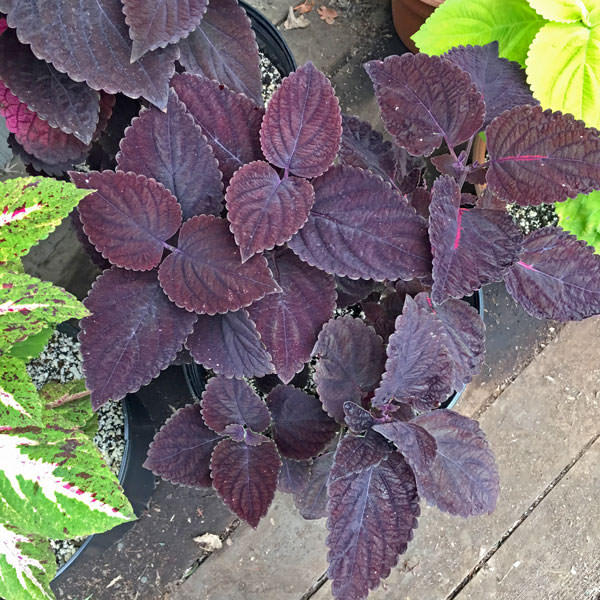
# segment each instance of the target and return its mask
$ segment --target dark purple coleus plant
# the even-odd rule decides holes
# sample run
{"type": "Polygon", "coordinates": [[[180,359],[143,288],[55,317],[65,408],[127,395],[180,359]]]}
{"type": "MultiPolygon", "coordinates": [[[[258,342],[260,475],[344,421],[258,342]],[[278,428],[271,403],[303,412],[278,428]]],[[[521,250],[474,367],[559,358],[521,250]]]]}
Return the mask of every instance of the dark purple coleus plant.
{"type": "Polygon", "coordinates": [[[40,0],[0,0],[0,114],[6,118],[15,151],[36,170],[56,175],[84,161],[90,152],[92,143],[106,125],[103,97],[121,93],[132,98],[141,98],[163,110],[167,108],[170,80],[175,71],[177,60],[182,70],[215,79],[234,90],[242,92],[258,104],[262,104],[258,49],[249,19],[237,0],[146,0],[56,0],[50,3],[40,0]]]}
{"type": "Polygon", "coordinates": [[[91,242],[113,266],[99,277],[85,302],[92,314],[80,323],[84,368],[94,407],[138,389],[174,361],[183,347],[212,373],[200,403],[182,408],[157,432],[145,466],[170,481],[193,486],[213,486],[230,508],[254,527],[266,513],[277,488],[292,495],[305,518],[327,517],[330,568],[334,597],[346,600],[364,599],[396,563],[416,528],[420,497],[452,514],[467,517],[493,511],[500,487],[494,457],[477,422],[440,406],[480,370],[484,353],[484,325],[478,312],[463,298],[487,283],[505,280],[511,295],[535,316],[560,320],[579,319],[600,313],[600,258],[584,243],[553,226],[523,237],[504,208],[507,201],[522,205],[556,202],[600,187],[600,137],[572,118],[536,107],[518,67],[497,57],[497,47],[458,48],[445,57],[395,56],[366,64],[391,142],[354,117],[342,117],[331,83],[309,62],[285,79],[265,110],[247,96],[198,75],[178,74],[172,79],[166,111],[146,108],[124,133],[116,171],[70,173],[77,186],[97,190],[80,203],[80,217],[91,242]],[[486,133],[490,160],[481,165],[470,160],[471,143],[482,130],[486,133]],[[488,187],[479,199],[468,190],[470,180],[488,187]],[[303,369],[309,381],[300,388],[289,383],[303,369]],[[435,152],[430,164],[440,171],[432,183],[425,158],[435,152]],[[267,387],[268,376],[279,382],[267,387]]]}

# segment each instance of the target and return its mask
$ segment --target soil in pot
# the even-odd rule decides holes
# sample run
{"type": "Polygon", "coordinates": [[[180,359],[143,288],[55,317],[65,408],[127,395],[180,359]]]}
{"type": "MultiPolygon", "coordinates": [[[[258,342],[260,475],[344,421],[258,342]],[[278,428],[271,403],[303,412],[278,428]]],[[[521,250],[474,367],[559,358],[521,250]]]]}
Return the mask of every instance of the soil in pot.
{"type": "MultiPolygon", "coordinates": [[[[60,331],[55,331],[42,353],[28,364],[27,370],[36,388],[40,390],[47,382],[54,381],[62,383],[83,378],[82,365],[82,360],[79,348],[79,343],[74,336],[60,331]]],[[[123,407],[121,403],[111,402],[104,405],[97,411],[98,421],[98,431],[92,440],[101,453],[106,463],[115,475],[119,474],[125,448],[123,407]]],[[[54,551],[59,570],[71,558],[86,538],[80,537],[69,540],[51,540],[51,545],[54,551]]]]}

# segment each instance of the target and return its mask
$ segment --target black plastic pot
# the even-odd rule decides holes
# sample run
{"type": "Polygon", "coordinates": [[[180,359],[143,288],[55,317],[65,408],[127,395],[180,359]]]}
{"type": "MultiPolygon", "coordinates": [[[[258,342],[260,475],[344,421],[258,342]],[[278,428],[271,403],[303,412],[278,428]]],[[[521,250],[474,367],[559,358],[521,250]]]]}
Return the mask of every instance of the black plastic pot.
{"type": "MultiPolygon", "coordinates": [[[[118,475],[118,479],[137,517],[145,510],[155,486],[155,479],[153,474],[142,467],[148,447],[154,436],[154,429],[147,411],[135,394],[130,394],[122,400],[124,419],[124,434],[125,446],[122,462],[118,475]]],[[[107,547],[122,537],[134,523],[130,522],[118,526],[104,533],[90,535],[68,561],[58,570],[52,583],[57,584],[68,576],[68,570],[75,561],[82,557],[92,560],[100,557],[107,547]]],[[[68,324],[62,324],[57,328],[62,332],[75,337],[78,329],[68,324]]]]}

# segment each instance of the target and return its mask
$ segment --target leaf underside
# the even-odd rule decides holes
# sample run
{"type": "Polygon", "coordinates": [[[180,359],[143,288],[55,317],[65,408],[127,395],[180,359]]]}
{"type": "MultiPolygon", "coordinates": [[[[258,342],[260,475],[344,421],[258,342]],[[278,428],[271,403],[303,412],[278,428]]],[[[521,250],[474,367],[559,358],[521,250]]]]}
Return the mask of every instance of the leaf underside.
{"type": "Polygon", "coordinates": [[[295,460],[281,457],[282,465],[279,475],[277,489],[285,493],[294,494],[301,494],[308,484],[310,473],[310,461],[306,460],[295,460]]]}
{"type": "Polygon", "coordinates": [[[335,452],[331,450],[319,456],[313,460],[310,469],[309,477],[305,487],[299,492],[295,494],[294,502],[300,513],[305,519],[310,520],[322,518],[327,516],[327,483],[333,462],[335,452]]]}

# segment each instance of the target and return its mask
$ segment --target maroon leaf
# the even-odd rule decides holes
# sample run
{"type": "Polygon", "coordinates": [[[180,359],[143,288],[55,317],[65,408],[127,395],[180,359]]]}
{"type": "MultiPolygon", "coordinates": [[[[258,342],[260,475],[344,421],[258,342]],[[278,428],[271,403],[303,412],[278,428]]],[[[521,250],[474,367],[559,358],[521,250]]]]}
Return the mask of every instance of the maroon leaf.
{"type": "Polygon", "coordinates": [[[433,253],[433,279],[432,298],[436,304],[440,304],[450,298],[462,298],[485,284],[501,280],[508,269],[516,261],[521,249],[522,235],[510,216],[506,212],[475,208],[471,209],[460,208],[461,195],[458,185],[450,176],[440,176],[434,183],[430,208],[429,234],[433,253]]]}
{"type": "MultiPolygon", "coordinates": [[[[50,176],[61,177],[69,170],[73,168],[75,162],[80,162],[79,160],[54,163],[48,163],[40,160],[24,150],[23,146],[16,141],[15,135],[10,133],[7,140],[9,146],[13,152],[25,165],[29,165],[35,172],[44,173],[50,176]]],[[[60,160],[58,151],[56,158],[60,160]]]]}
{"type": "Polygon", "coordinates": [[[9,30],[0,37],[0,78],[13,94],[41,119],[47,121],[50,126],[73,135],[85,144],[90,143],[98,122],[99,108],[99,94],[84,83],[72,81],[67,75],[59,72],[47,62],[37,59],[27,45],[20,43],[14,30],[9,30]]]}
{"type": "Polygon", "coordinates": [[[310,472],[308,482],[302,491],[296,494],[294,500],[295,504],[303,518],[310,520],[322,518],[327,516],[327,483],[333,462],[334,455],[334,451],[329,451],[314,459],[310,468],[310,472]]]}
{"type": "Polygon", "coordinates": [[[390,452],[387,445],[379,435],[372,433],[364,437],[346,436],[339,445],[329,480],[328,528],[330,532],[326,542],[330,548],[328,576],[332,579],[332,592],[335,598],[362,600],[387,576],[412,537],[419,513],[418,498],[413,473],[399,453],[390,452]]]}
{"type": "Polygon", "coordinates": [[[289,250],[273,252],[268,259],[271,270],[282,291],[280,294],[272,294],[253,304],[248,310],[267,349],[271,355],[278,375],[284,383],[288,383],[310,357],[312,349],[323,324],[333,315],[335,304],[335,283],[332,277],[303,263],[289,250]]]}
{"type": "Polygon", "coordinates": [[[73,81],[86,81],[90,87],[96,90],[102,89],[111,94],[121,92],[133,98],[141,96],[163,109],[167,103],[168,83],[174,72],[174,61],[178,56],[177,48],[169,48],[152,53],[138,61],[130,64],[131,42],[122,12],[121,0],[104,0],[100,3],[96,0],[31,0],[25,3],[15,0],[1,0],[0,9],[7,14],[8,25],[16,30],[20,41],[31,46],[33,52],[37,57],[53,64],[59,72],[67,73],[73,81]]]}
{"type": "Polygon", "coordinates": [[[217,376],[210,379],[202,396],[201,404],[202,408],[202,415],[206,424],[218,433],[222,433],[228,425],[244,425],[259,433],[263,431],[270,425],[270,414],[265,403],[252,389],[245,381],[237,379],[229,379],[221,376],[217,376]]]}
{"type": "Polygon", "coordinates": [[[131,53],[131,62],[135,62],[148,52],[174,43],[191,33],[200,23],[207,9],[208,0],[122,0],[126,23],[129,27],[129,36],[133,41],[131,53]]]}
{"type": "Polygon", "coordinates": [[[184,103],[196,122],[201,127],[209,142],[217,159],[226,184],[237,169],[245,164],[263,158],[258,136],[264,111],[245,96],[233,92],[222,85],[203,77],[189,74],[181,74],[173,77],[172,84],[180,99],[184,103]]]}
{"type": "Polygon", "coordinates": [[[184,104],[179,101],[174,91],[170,89],[169,100],[166,113],[154,108],[144,109],[125,131],[125,135],[120,143],[120,151],[117,155],[117,169],[124,171],[132,171],[155,179],[166,187],[178,200],[182,208],[184,220],[198,214],[211,214],[219,216],[223,208],[223,191],[222,176],[217,162],[205,136],[186,110],[184,104]]]}
{"type": "Polygon", "coordinates": [[[453,388],[458,390],[472,379],[480,370],[484,359],[485,349],[485,325],[477,310],[462,300],[449,300],[440,305],[433,305],[427,294],[423,292],[415,296],[415,301],[419,307],[435,314],[447,336],[447,347],[454,364],[454,377],[453,388]]]}
{"type": "Polygon", "coordinates": [[[83,199],[78,208],[84,231],[99,252],[112,263],[120,267],[136,270],[150,270],[159,264],[166,246],[165,242],[177,232],[181,223],[181,210],[174,196],[161,184],[142,175],[110,171],[81,173],[73,171],[69,173],[72,180],[79,188],[98,190],[83,199]]]}
{"type": "Polygon", "coordinates": [[[318,398],[292,386],[279,385],[270,392],[266,400],[272,416],[272,435],[278,449],[282,456],[298,460],[310,458],[319,454],[333,437],[339,428],[337,424],[325,414],[318,398]]]}
{"type": "Polygon", "coordinates": [[[181,52],[180,61],[187,72],[204,76],[224,84],[234,91],[243,93],[254,101],[260,107],[263,103],[261,91],[262,87],[258,50],[254,33],[251,28],[251,23],[244,10],[236,0],[221,0],[209,4],[208,9],[200,25],[186,38],[178,43],[181,52]]]}
{"type": "Polygon", "coordinates": [[[281,179],[275,170],[266,162],[258,161],[246,165],[239,169],[232,178],[226,194],[227,210],[227,217],[231,224],[231,230],[240,249],[241,257],[244,262],[253,255],[266,249],[271,249],[288,241],[306,222],[310,209],[314,202],[314,190],[307,180],[291,176],[281,179]]]}
{"type": "Polygon", "coordinates": [[[383,140],[383,136],[371,128],[370,124],[352,116],[342,115],[342,122],[343,130],[340,149],[340,163],[347,165],[371,170],[383,177],[387,181],[394,181],[396,166],[394,149],[391,143],[383,140]]]}
{"type": "Polygon", "coordinates": [[[0,18],[0,35],[1,35],[6,31],[7,27],[6,19],[4,18],[0,18]]]}
{"type": "Polygon", "coordinates": [[[91,392],[92,406],[96,409],[110,399],[117,400],[147,384],[172,362],[187,336],[191,332],[197,316],[176,307],[164,294],[158,282],[155,271],[147,272],[135,272],[113,268],[103,273],[95,282],[84,304],[92,314],[81,321],[80,342],[87,387],[91,392]]]}
{"type": "Polygon", "coordinates": [[[188,310],[211,315],[238,310],[269,294],[280,291],[278,286],[272,277],[263,256],[255,256],[242,265],[239,255],[239,251],[224,219],[206,215],[199,215],[191,218],[184,223],[180,231],[177,250],[165,258],[159,269],[159,280],[169,298],[179,306],[188,310]]]}
{"type": "Polygon", "coordinates": [[[282,465],[279,476],[277,488],[284,493],[297,494],[301,494],[308,484],[310,473],[310,462],[306,460],[300,461],[281,457],[282,465]]]}
{"type": "Polygon", "coordinates": [[[411,422],[398,421],[376,424],[372,428],[393,443],[409,464],[415,473],[425,472],[431,468],[436,458],[437,452],[437,445],[434,437],[421,427],[411,422]]]}
{"type": "Polygon", "coordinates": [[[232,511],[256,529],[261,517],[265,515],[273,499],[276,488],[281,463],[274,442],[263,436],[263,442],[258,445],[249,445],[228,439],[221,441],[214,450],[211,461],[211,470],[214,487],[222,498],[232,511]]]}
{"type": "Polygon", "coordinates": [[[375,93],[386,129],[393,135],[397,143],[414,155],[429,155],[445,140],[450,148],[465,141],[481,129],[486,109],[481,94],[473,84],[468,74],[445,58],[421,54],[413,55],[409,53],[401,56],[389,56],[383,61],[374,60],[366,63],[365,68],[374,85],[375,93]]]}
{"type": "Polygon", "coordinates": [[[143,466],[158,475],[171,482],[191,486],[210,487],[212,483],[210,475],[210,460],[214,447],[223,438],[204,424],[200,412],[200,405],[194,404],[180,409],[168,419],[155,436],[149,448],[147,457],[143,466]]]}
{"type": "Polygon", "coordinates": [[[366,318],[365,322],[373,327],[376,333],[386,342],[391,334],[394,332],[396,317],[402,313],[406,293],[397,291],[389,288],[382,293],[379,301],[366,302],[360,303],[366,318]]]}
{"type": "Polygon", "coordinates": [[[556,227],[547,227],[533,232],[525,239],[524,250],[519,260],[505,276],[506,287],[512,297],[522,305],[528,313],[535,317],[561,321],[580,320],[600,313],[600,256],[594,253],[594,249],[581,240],[556,227]]]}
{"type": "Polygon", "coordinates": [[[440,510],[465,517],[493,512],[499,493],[499,477],[494,457],[477,422],[449,410],[441,409],[417,417],[411,422],[435,439],[437,449],[434,461],[415,460],[415,455],[408,452],[406,457],[414,471],[419,493],[431,504],[439,506],[440,510]]]}
{"type": "Polygon", "coordinates": [[[552,203],[600,189],[600,138],[596,130],[586,127],[582,121],[577,121],[571,116],[549,110],[543,111],[540,107],[522,106],[506,112],[495,119],[487,128],[486,135],[490,164],[487,176],[487,181],[492,192],[507,202],[515,202],[521,205],[538,205],[542,203],[552,203]]]}
{"type": "Polygon", "coordinates": [[[377,284],[373,280],[358,279],[354,280],[346,277],[335,276],[337,295],[337,306],[340,308],[345,308],[358,303],[369,295],[376,288],[377,284]]]}
{"type": "Polygon", "coordinates": [[[454,377],[452,361],[447,349],[449,343],[447,336],[440,327],[435,315],[418,307],[412,297],[406,296],[403,314],[397,318],[395,332],[389,339],[385,369],[380,385],[374,394],[373,405],[380,407],[394,401],[407,403],[420,410],[431,410],[447,399],[451,391],[454,377]]]}
{"type": "Polygon", "coordinates": [[[429,209],[431,201],[431,192],[423,187],[417,188],[406,196],[410,205],[414,208],[418,215],[428,220],[429,218],[429,209]]]}
{"type": "Polygon", "coordinates": [[[190,351],[195,361],[212,370],[216,373],[228,377],[260,377],[273,372],[275,368],[272,363],[271,358],[264,346],[253,322],[244,308],[238,311],[212,316],[200,315],[192,333],[186,340],[186,346],[190,351]]]}
{"type": "Polygon", "coordinates": [[[352,278],[374,279],[380,281],[387,279],[409,279],[426,274],[430,271],[431,263],[430,251],[427,239],[425,221],[415,213],[403,197],[377,176],[357,168],[336,166],[314,181],[315,201],[306,224],[289,242],[289,247],[304,261],[329,273],[352,278]]]}
{"type": "Polygon", "coordinates": [[[360,405],[363,400],[372,393],[379,382],[384,369],[385,361],[384,345],[380,337],[360,320],[347,316],[330,320],[320,332],[312,353],[317,357],[314,379],[320,399],[326,412],[340,423],[345,423],[344,402],[349,401],[360,405]]]}
{"type": "Polygon", "coordinates": [[[14,134],[17,141],[27,153],[32,155],[41,162],[51,165],[72,165],[82,161],[89,151],[89,147],[72,135],[67,134],[56,128],[50,127],[47,121],[41,119],[14,96],[0,80],[0,114],[6,118],[7,129],[14,134]]]}
{"type": "Polygon", "coordinates": [[[364,433],[374,424],[375,420],[371,413],[353,402],[348,401],[343,403],[343,408],[345,416],[345,420],[350,430],[358,434],[364,433]]]}
{"type": "Polygon", "coordinates": [[[311,178],[322,174],[332,163],[339,150],[342,131],[340,107],[332,86],[328,79],[309,62],[284,79],[281,85],[269,102],[260,134],[261,145],[266,158],[273,164],[301,177],[311,178]]]}
{"type": "Polygon", "coordinates": [[[443,56],[469,74],[472,80],[483,96],[485,104],[485,118],[483,127],[487,127],[492,120],[506,110],[522,105],[535,105],[540,103],[533,98],[526,81],[526,73],[517,62],[498,57],[498,41],[482,46],[462,46],[453,48],[443,56]]]}

